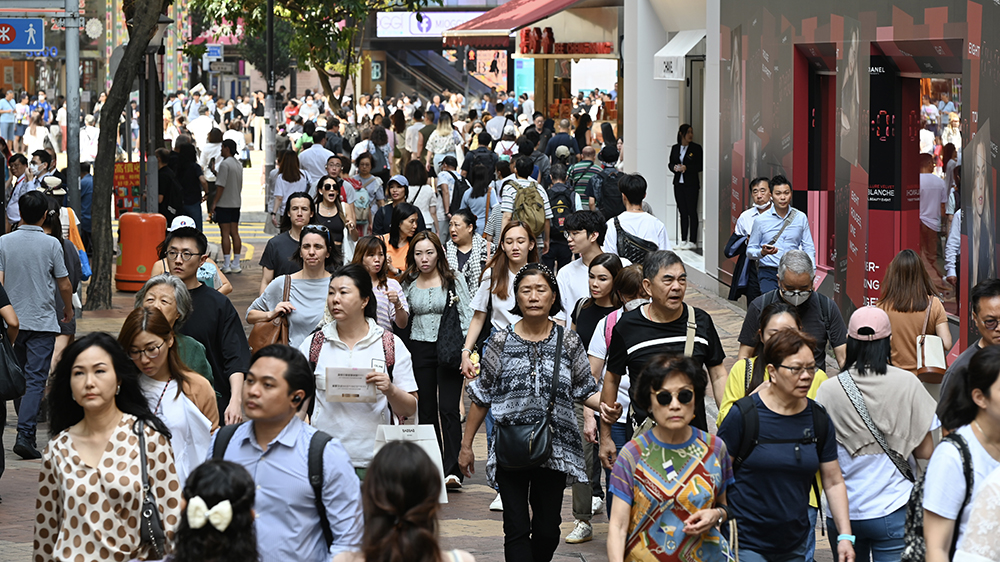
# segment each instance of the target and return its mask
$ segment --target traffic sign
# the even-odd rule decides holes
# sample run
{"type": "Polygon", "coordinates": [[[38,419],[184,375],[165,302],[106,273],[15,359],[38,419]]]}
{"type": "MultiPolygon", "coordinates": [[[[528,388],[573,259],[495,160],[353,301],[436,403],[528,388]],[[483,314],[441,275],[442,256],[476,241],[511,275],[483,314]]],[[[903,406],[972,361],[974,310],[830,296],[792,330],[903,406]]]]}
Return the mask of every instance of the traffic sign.
{"type": "Polygon", "coordinates": [[[219,44],[207,44],[206,47],[207,49],[204,55],[204,57],[211,60],[216,59],[223,59],[223,45],[219,44]]]}
{"type": "Polygon", "coordinates": [[[0,51],[40,51],[45,48],[44,29],[44,20],[40,18],[2,18],[0,22],[0,51]]]}
{"type": "Polygon", "coordinates": [[[237,70],[237,63],[235,62],[212,61],[209,65],[209,69],[211,72],[225,74],[235,74],[237,70]]]}

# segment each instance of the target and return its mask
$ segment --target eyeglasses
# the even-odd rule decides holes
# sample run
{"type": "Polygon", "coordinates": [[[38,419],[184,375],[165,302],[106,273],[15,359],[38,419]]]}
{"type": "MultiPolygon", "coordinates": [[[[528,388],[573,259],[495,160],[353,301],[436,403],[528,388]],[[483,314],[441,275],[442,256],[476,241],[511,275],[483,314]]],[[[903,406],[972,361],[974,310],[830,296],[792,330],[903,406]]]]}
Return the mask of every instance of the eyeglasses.
{"type": "Polygon", "coordinates": [[[803,295],[809,295],[813,290],[791,291],[782,289],[781,292],[782,295],[787,298],[794,298],[803,295]]]}
{"type": "Polygon", "coordinates": [[[187,262],[196,256],[200,256],[204,254],[199,253],[195,253],[188,251],[184,251],[180,252],[173,250],[169,250],[166,254],[167,258],[171,260],[176,260],[179,256],[183,262],[187,262]]]}
{"type": "MultiPolygon", "coordinates": [[[[655,394],[657,403],[663,406],[667,406],[671,404],[674,396],[670,391],[663,390],[655,394]]],[[[689,389],[683,389],[678,392],[676,396],[679,403],[682,404],[688,404],[694,399],[694,392],[689,389]]]]}
{"type": "Polygon", "coordinates": [[[150,346],[140,350],[131,350],[127,353],[132,360],[139,360],[142,355],[144,355],[150,360],[154,360],[159,356],[161,348],[165,345],[165,341],[157,346],[150,346]]]}
{"type": "Polygon", "coordinates": [[[990,318],[988,319],[981,319],[983,324],[986,329],[991,331],[995,330],[1000,323],[1000,319],[994,318],[990,318]]]}
{"type": "Polygon", "coordinates": [[[781,368],[787,369],[795,376],[801,376],[804,372],[808,372],[811,375],[815,375],[818,367],[814,364],[810,366],[795,366],[777,365],[781,368]]]}

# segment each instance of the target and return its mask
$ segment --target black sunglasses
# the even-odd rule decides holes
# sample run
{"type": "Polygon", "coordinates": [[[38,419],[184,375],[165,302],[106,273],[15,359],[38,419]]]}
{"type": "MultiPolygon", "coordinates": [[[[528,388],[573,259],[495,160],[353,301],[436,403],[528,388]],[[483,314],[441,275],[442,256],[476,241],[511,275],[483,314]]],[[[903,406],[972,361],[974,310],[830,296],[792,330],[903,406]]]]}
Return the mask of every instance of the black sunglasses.
{"type": "Polygon", "coordinates": [[[325,191],[334,190],[338,190],[339,186],[337,184],[333,183],[325,183],[321,185],[321,190],[325,191]]]}
{"type": "MultiPolygon", "coordinates": [[[[657,402],[662,406],[666,406],[670,405],[674,397],[670,391],[663,390],[655,394],[657,402]]],[[[680,404],[688,404],[694,399],[694,392],[689,389],[683,389],[677,393],[676,397],[680,404]]]]}

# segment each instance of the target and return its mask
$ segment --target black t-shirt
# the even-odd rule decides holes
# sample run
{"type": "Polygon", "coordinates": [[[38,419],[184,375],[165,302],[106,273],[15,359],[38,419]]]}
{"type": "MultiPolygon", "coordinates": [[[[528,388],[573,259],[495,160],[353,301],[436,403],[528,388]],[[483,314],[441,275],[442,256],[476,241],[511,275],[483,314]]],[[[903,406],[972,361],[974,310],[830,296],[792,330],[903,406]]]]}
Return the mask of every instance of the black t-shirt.
{"type": "Polygon", "coordinates": [[[338,212],[338,215],[328,217],[318,213],[314,216],[314,222],[319,225],[325,226],[329,230],[334,242],[339,244],[343,244],[345,225],[338,212]]]}
{"type": "Polygon", "coordinates": [[[201,202],[203,191],[199,178],[204,175],[202,169],[197,163],[191,162],[184,163],[182,162],[178,164],[177,179],[183,189],[184,199],[184,205],[190,205],[197,204],[201,202]]]}
{"type": "Polygon", "coordinates": [[[573,311],[572,320],[576,325],[576,330],[584,343],[585,348],[589,348],[590,342],[599,321],[618,308],[614,306],[608,307],[603,307],[593,304],[591,306],[577,309],[573,311]]]}
{"type": "Polygon", "coordinates": [[[469,259],[473,251],[465,252],[460,251],[456,247],[456,252],[457,264],[458,266],[457,271],[462,271],[469,259]]]}
{"type": "Polygon", "coordinates": [[[180,332],[193,338],[205,346],[207,359],[212,367],[215,387],[223,402],[228,402],[231,396],[229,376],[235,373],[246,373],[249,367],[251,357],[249,347],[240,317],[228,298],[214,289],[202,284],[199,287],[190,291],[193,307],[191,315],[180,328],[180,332]]]}
{"type": "Polygon", "coordinates": [[[259,262],[261,266],[270,269],[274,272],[274,278],[284,275],[296,273],[302,269],[301,265],[291,260],[292,256],[298,251],[299,246],[299,242],[293,239],[289,232],[284,232],[271,238],[267,243],[259,262]]]}
{"type": "MultiPolygon", "coordinates": [[[[847,343],[847,330],[839,309],[829,298],[814,291],[810,297],[804,304],[797,307],[803,326],[803,331],[817,339],[817,347],[814,351],[814,356],[817,367],[826,371],[826,345],[828,341],[833,348],[847,343]]],[[[748,307],[738,340],[740,344],[755,347],[759,344],[760,315],[765,305],[782,299],[776,290],[755,298],[748,307]]]]}

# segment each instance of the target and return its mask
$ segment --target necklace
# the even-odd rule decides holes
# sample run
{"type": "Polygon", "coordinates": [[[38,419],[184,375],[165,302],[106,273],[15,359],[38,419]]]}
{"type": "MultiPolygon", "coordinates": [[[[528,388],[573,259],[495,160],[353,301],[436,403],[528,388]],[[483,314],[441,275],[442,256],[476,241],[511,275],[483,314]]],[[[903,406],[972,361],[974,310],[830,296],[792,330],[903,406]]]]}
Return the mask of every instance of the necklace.
{"type": "MultiPolygon", "coordinates": [[[[995,444],[989,442],[984,431],[983,430],[977,420],[972,420],[975,427],[983,437],[983,444],[993,447],[996,452],[1000,455],[1000,448],[995,444]]],[[[994,458],[1000,458],[999,456],[994,458]]]]}
{"type": "Polygon", "coordinates": [[[152,413],[157,414],[160,410],[162,401],[164,397],[166,391],[169,385],[173,378],[169,378],[165,385],[154,409],[152,413]]]}

